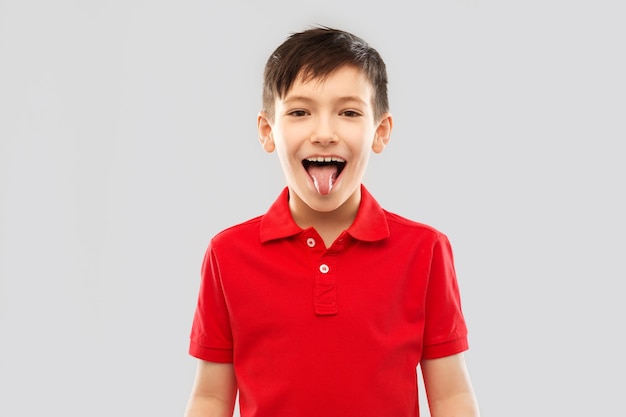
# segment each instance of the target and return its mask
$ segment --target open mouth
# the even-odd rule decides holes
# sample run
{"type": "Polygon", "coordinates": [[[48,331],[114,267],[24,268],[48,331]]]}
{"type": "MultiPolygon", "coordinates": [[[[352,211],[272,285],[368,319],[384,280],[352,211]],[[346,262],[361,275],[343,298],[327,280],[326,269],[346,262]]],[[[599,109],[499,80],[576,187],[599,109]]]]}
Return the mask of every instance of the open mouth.
{"type": "Polygon", "coordinates": [[[323,168],[328,167],[335,167],[336,171],[336,176],[338,176],[344,168],[347,162],[344,159],[336,157],[311,157],[313,158],[308,158],[302,161],[305,170],[309,171],[309,168],[312,166],[323,168]]]}
{"type": "Polygon", "coordinates": [[[327,195],[331,190],[336,180],[346,166],[346,162],[344,159],[337,157],[320,157],[305,158],[302,162],[303,166],[311,178],[318,192],[323,195],[327,195]]]}

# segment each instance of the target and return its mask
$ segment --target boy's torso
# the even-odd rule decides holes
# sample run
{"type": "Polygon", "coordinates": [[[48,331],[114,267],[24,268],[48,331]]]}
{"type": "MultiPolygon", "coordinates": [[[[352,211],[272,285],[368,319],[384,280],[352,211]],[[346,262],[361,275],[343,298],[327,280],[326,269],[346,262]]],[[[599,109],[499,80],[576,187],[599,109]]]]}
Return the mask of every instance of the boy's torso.
{"type": "MultiPolygon", "coordinates": [[[[215,342],[214,348],[231,349],[239,386],[242,416],[318,415],[331,416],[415,416],[417,412],[416,366],[422,356],[427,312],[437,311],[432,306],[427,310],[434,249],[445,237],[434,229],[385,212],[375,205],[371,216],[382,216],[385,220],[376,227],[385,229],[354,233],[367,240],[355,238],[345,231],[328,250],[314,229],[300,230],[293,235],[268,240],[273,232],[262,231],[264,216],[229,229],[216,236],[211,245],[212,280],[216,283],[218,296],[224,299],[226,311],[212,313],[223,334],[230,332],[233,340],[215,342]]],[[[449,322],[448,334],[437,335],[443,343],[465,338],[465,328],[456,306],[442,306],[443,322],[449,322]]],[[[462,349],[462,343],[449,349],[462,349]]]]}

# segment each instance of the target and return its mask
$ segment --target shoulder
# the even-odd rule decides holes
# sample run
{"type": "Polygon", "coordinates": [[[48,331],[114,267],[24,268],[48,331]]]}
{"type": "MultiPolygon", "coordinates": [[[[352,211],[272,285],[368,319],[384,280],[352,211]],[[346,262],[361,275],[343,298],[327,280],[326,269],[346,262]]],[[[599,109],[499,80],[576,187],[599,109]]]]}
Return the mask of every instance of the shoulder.
{"type": "Polygon", "coordinates": [[[389,225],[390,229],[400,233],[425,235],[435,239],[446,236],[439,230],[431,225],[420,222],[383,209],[386,218],[389,225]]]}
{"type": "Polygon", "coordinates": [[[213,236],[211,240],[211,246],[220,245],[228,245],[229,243],[233,243],[249,241],[251,237],[255,237],[258,241],[260,223],[264,216],[262,214],[226,228],[220,231],[213,236]]]}
{"type": "Polygon", "coordinates": [[[389,243],[395,247],[401,247],[404,252],[411,253],[413,249],[433,253],[441,250],[450,251],[452,250],[450,242],[447,235],[439,229],[429,224],[421,222],[384,210],[389,230],[389,243]]]}

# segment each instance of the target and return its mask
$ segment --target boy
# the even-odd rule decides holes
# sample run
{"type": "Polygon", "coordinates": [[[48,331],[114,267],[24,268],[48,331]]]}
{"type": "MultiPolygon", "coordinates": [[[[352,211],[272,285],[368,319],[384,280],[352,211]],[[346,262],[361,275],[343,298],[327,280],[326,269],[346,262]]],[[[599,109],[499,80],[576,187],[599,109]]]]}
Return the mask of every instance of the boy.
{"type": "Polygon", "coordinates": [[[212,239],[203,262],[201,285],[191,333],[190,354],[200,360],[185,417],[232,416],[238,391],[241,417],[398,417],[419,416],[416,366],[420,363],[432,417],[478,416],[478,408],[463,357],[467,344],[467,331],[461,309],[451,250],[446,236],[436,230],[383,210],[361,183],[371,151],[381,153],[389,141],[393,123],[388,107],[386,66],[378,53],[361,39],[343,31],[322,27],[293,34],[273,52],[267,63],[264,76],[263,109],[256,119],[261,145],[268,152],[276,151],[288,184],[266,214],[222,231],[212,239]]]}

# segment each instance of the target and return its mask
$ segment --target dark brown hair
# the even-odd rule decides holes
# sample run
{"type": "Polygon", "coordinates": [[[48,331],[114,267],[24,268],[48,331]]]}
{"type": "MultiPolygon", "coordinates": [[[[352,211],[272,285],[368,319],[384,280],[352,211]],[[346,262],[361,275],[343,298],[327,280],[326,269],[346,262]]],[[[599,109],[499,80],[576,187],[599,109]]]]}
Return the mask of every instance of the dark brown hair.
{"type": "Polygon", "coordinates": [[[271,55],[267,61],[264,73],[263,94],[263,109],[272,121],[274,117],[274,103],[276,98],[283,98],[287,93],[300,74],[304,80],[317,79],[322,79],[341,67],[346,65],[350,65],[362,70],[374,88],[374,95],[373,104],[375,118],[380,118],[389,108],[387,90],[387,76],[385,64],[378,52],[367,44],[364,40],[350,33],[337,29],[321,26],[290,35],[271,55]]]}

